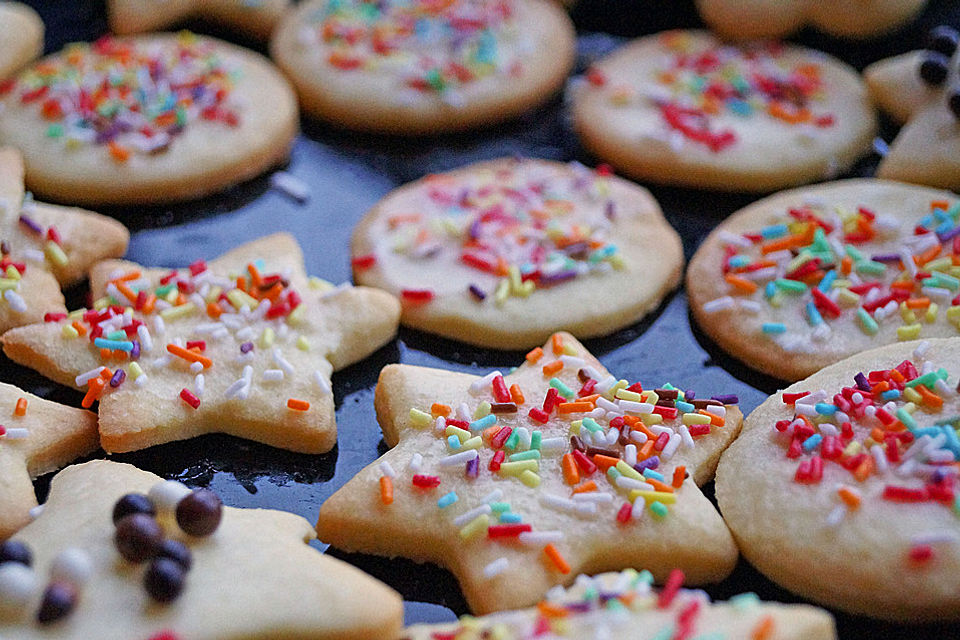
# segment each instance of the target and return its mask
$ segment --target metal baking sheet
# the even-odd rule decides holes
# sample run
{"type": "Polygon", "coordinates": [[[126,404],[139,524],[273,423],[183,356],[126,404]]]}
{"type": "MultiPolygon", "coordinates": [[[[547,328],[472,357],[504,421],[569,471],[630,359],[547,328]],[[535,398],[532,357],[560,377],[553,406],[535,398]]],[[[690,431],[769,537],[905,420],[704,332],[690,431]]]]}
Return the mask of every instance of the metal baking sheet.
{"type": "MultiPolygon", "coordinates": [[[[506,154],[597,163],[577,145],[560,98],[512,123],[465,135],[410,139],[355,135],[305,119],[286,170],[310,186],[310,199],[302,204],[271,188],[267,175],[208,199],[167,207],[142,207],[104,210],[125,222],[133,232],[128,257],[142,264],[169,267],[182,266],[195,258],[212,258],[238,244],[278,230],[292,231],[304,248],[308,272],[338,283],[350,278],[348,245],[351,229],[368,208],[392,188],[427,174],[506,154]]],[[[166,477],[214,489],[231,506],[276,508],[294,512],[314,523],[321,503],[359,470],[385,451],[373,409],[373,390],[381,367],[398,362],[480,373],[520,363],[523,353],[485,351],[411,330],[401,330],[397,339],[362,362],[333,375],[340,444],[325,456],[298,455],[226,436],[209,436],[112,457],[166,477]]],[[[782,385],[775,380],[753,372],[725,355],[692,325],[683,290],[670,296],[643,321],[605,338],[587,341],[587,346],[614,374],[655,384],[669,381],[706,393],[737,393],[747,413],[782,385]]],[[[572,12],[579,34],[579,70],[629,37],[677,27],[700,26],[691,0],[582,0],[572,12]]],[[[355,565],[394,587],[405,597],[407,623],[450,620],[468,611],[456,582],[449,573],[434,566],[344,552],[316,543],[318,548],[355,565]]],[[[960,4],[954,0],[931,0],[919,21],[893,34],[867,43],[849,43],[804,30],[794,41],[829,52],[859,68],[877,59],[915,48],[928,28],[945,22],[960,27],[960,4]]],[[[670,222],[682,236],[687,259],[717,222],[757,197],[651,186],[670,222]]],[[[84,0],[28,0],[43,16],[47,26],[47,51],[57,51],[65,42],[94,39],[107,32],[103,2],[84,0]]],[[[837,613],[840,638],[960,638],[960,625],[901,626],[837,613]]],[[[802,601],[770,582],[741,560],[732,577],[705,590],[717,599],[752,590],[765,599],[793,602],[802,601]]],[[[43,396],[79,407],[80,396],[2,358],[0,378],[43,396]]],[[[264,50],[260,46],[202,24],[187,24],[191,28],[264,50]]],[[[878,158],[872,155],[856,165],[852,175],[872,175],[878,158]]],[[[75,308],[87,300],[84,288],[68,291],[68,306],[75,308]]],[[[39,497],[45,497],[50,475],[36,481],[39,497]]],[[[886,122],[881,135],[889,142],[896,130],[886,122]]]]}

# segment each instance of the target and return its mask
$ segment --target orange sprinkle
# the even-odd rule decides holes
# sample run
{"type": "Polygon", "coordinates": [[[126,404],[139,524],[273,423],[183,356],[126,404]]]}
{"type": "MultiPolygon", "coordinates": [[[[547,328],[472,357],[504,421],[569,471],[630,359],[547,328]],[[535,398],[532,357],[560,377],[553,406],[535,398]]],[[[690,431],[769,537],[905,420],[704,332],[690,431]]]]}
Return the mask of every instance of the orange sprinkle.
{"type": "Polygon", "coordinates": [[[600,396],[600,394],[594,394],[580,398],[579,398],[578,402],[587,402],[591,404],[591,408],[595,408],[596,401],[600,396]]]}
{"type": "Polygon", "coordinates": [[[481,432],[481,436],[484,441],[489,442],[503,427],[496,425],[485,429],[481,432]]]}
{"type": "Polygon", "coordinates": [[[212,366],[212,361],[208,358],[198,353],[191,351],[170,342],[167,346],[168,352],[190,362],[200,362],[205,369],[212,366]]]}
{"type": "Polygon", "coordinates": [[[433,403],[431,406],[431,413],[434,417],[441,416],[445,417],[449,416],[451,411],[451,407],[440,403],[433,403]]]}
{"type": "Polygon", "coordinates": [[[849,275],[851,272],[853,264],[852,258],[848,256],[844,256],[841,261],[841,271],[843,275],[849,275]]]}
{"type": "Polygon", "coordinates": [[[557,333],[554,333],[551,338],[552,349],[555,355],[559,355],[563,353],[564,347],[563,343],[563,339],[561,335],[557,333]]]}
{"type": "Polygon", "coordinates": [[[861,498],[849,488],[845,487],[840,487],[837,492],[842,501],[852,510],[859,508],[861,502],[861,498]]]}
{"type": "Polygon", "coordinates": [[[731,273],[727,273],[724,277],[727,283],[732,286],[740,292],[748,294],[752,294],[758,289],[758,285],[754,282],[731,273]]]}
{"type": "Polygon", "coordinates": [[[293,398],[289,398],[287,402],[287,407],[292,410],[297,411],[307,411],[310,407],[310,402],[293,398]]]}
{"type": "Polygon", "coordinates": [[[619,461],[619,458],[617,458],[600,454],[593,455],[593,460],[599,469],[605,473],[611,466],[615,466],[619,461]]]}
{"type": "Polygon", "coordinates": [[[572,570],[562,555],[553,543],[548,543],[544,548],[544,553],[558,570],[563,574],[568,574],[572,570]]]}
{"type": "Polygon", "coordinates": [[[253,287],[258,288],[262,285],[263,281],[261,276],[256,266],[252,263],[248,263],[247,270],[250,275],[253,287]]]}
{"type": "Polygon", "coordinates": [[[722,417],[702,409],[697,412],[702,415],[705,415],[710,418],[712,426],[721,427],[725,426],[725,419],[722,417]]]}
{"type": "Polygon", "coordinates": [[[932,392],[925,386],[921,384],[922,385],[916,385],[915,389],[921,395],[923,404],[935,409],[941,408],[943,404],[943,399],[938,395],[932,392]]]}
{"type": "Polygon", "coordinates": [[[932,246],[921,254],[914,256],[914,260],[917,266],[922,266],[938,257],[943,247],[939,244],[936,245],[932,246]]]}
{"type": "Polygon", "coordinates": [[[645,481],[654,486],[655,490],[667,493],[674,493],[674,487],[653,478],[649,478],[645,477],[645,481]]]}
{"type": "Polygon", "coordinates": [[[866,456],[863,460],[856,468],[853,475],[859,482],[863,482],[870,476],[874,469],[874,464],[872,456],[866,456]]]}
{"type": "Polygon", "coordinates": [[[562,471],[564,479],[567,484],[572,486],[577,484],[579,481],[579,471],[576,462],[571,453],[566,453],[562,458],[561,463],[562,471]]]}
{"type": "Polygon", "coordinates": [[[148,314],[152,313],[155,307],[156,302],[157,298],[155,294],[151,293],[147,297],[142,309],[143,313],[148,314]]]}
{"type": "Polygon", "coordinates": [[[655,439],[648,439],[641,447],[638,453],[638,459],[645,459],[649,458],[652,453],[655,439]]]}
{"type": "Polygon", "coordinates": [[[676,467],[673,474],[672,485],[675,488],[680,488],[685,478],[686,473],[686,469],[684,465],[679,465],[681,466],[676,467]]]}
{"type": "Polygon", "coordinates": [[[907,291],[913,291],[915,288],[915,283],[910,280],[903,280],[899,281],[895,281],[889,285],[891,289],[895,289],[907,291]]]}
{"type": "Polygon", "coordinates": [[[121,276],[112,280],[112,282],[116,283],[121,282],[128,282],[136,280],[141,277],[141,270],[132,270],[121,276]]]}
{"type": "Polygon", "coordinates": [[[108,361],[111,356],[111,350],[106,348],[100,348],[99,350],[100,356],[101,361],[108,361]]]}
{"type": "Polygon", "coordinates": [[[906,380],[902,373],[896,369],[892,369],[889,373],[890,378],[896,382],[901,383],[905,382],[906,380]]]}
{"type": "Polygon", "coordinates": [[[24,416],[26,411],[27,405],[27,399],[22,397],[17,400],[14,412],[14,416],[24,416]]]}
{"type": "Polygon", "coordinates": [[[950,208],[950,203],[945,200],[935,200],[931,202],[930,207],[931,211],[938,209],[942,209],[942,210],[946,211],[950,208]]]}
{"type": "Polygon", "coordinates": [[[115,360],[126,360],[128,356],[127,352],[123,350],[111,350],[111,358],[115,360]]]}
{"type": "Polygon", "coordinates": [[[784,237],[767,243],[761,246],[761,251],[763,255],[783,250],[788,250],[806,244],[806,239],[804,234],[795,234],[793,235],[784,237]]]}
{"type": "Polygon", "coordinates": [[[116,281],[114,284],[119,291],[127,298],[130,303],[136,303],[137,295],[128,285],[121,281],[116,281]]]}
{"type": "Polygon", "coordinates": [[[99,399],[100,395],[107,383],[101,378],[97,377],[92,379],[88,383],[88,389],[81,403],[82,408],[90,408],[95,400],[99,399]]]}
{"type": "Polygon", "coordinates": [[[573,488],[573,494],[586,493],[593,492],[597,490],[597,486],[594,480],[590,480],[573,488]]]}
{"type": "Polygon", "coordinates": [[[593,410],[593,405],[589,402],[577,401],[575,402],[566,402],[557,406],[557,410],[558,414],[566,414],[578,412],[587,412],[593,410]]]}
{"type": "Polygon", "coordinates": [[[518,384],[513,384],[509,389],[512,399],[517,406],[524,404],[525,400],[524,396],[518,384]]]}
{"type": "Polygon", "coordinates": [[[912,309],[921,309],[929,307],[930,303],[930,299],[927,297],[921,297],[919,298],[912,298],[908,299],[905,303],[907,308],[912,309]]]}
{"type": "Polygon", "coordinates": [[[525,358],[528,363],[534,364],[540,360],[544,353],[542,347],[537,347],[532,350],[526,354],[525,358]]]}
{"type": "Polygon", "coordinates": [[[108,145],[110,155],[115,161],[123,163],[128,161],[130,156],[130,151],[127,149],[119,145],[115,142],[111,141],[108,145]]]}
{"type": "Polygon", "coordinates": [[[884,440],[884,432],[878,427],[874,427],[870,433],[870,438],[876,442],[881,444],[884,440]]]}
{"type": "Polygon", "coordinates": [[[567,616],[568,612],[565,608],[553,605],[545,601],[541,601],[537,606],[539,614],[546,618],[562,618],[567,616]]]}
{"type": "Polygon", "coordinates": [[[109,368],[105,367],[100,371],[99,377],[105,381],[109,381],[112,377],[113,373],[109,368]]]}
{"type": "Polygon", "coordinates": [[[751,632],[750,640],[768,640],[771,638],[774,631],[774,621],[773,617],[769,615],[766,615],[761,618],[751,632]]]}
{"type": "Polygon", "coordinates": [[[557,360],[542,367],[542,369],[544,376],[553,376],[562,369],[564,365],[561,360],[557,360]]]}
{"type": "Polygon", "coordinates": [[[393,500],[393,486],[392,479],[388,476],[381,476],[379,480],[380,488],[380,495],[382,503],[386,505],[392,504],[393,500]]]}
{"type": "Polygon", "coordinates": [[[77,332],[81,337],[86,335],[87,331],[86,327],[75,320],[71,325],[77,332]]]}
{"type": "Polygon", "coordinates": [[[207,314],[211,317],[215,319],[219,318],[223,311],[221,307],[217,304],[213,303],[209,303],[206,308],[207,314]]]}

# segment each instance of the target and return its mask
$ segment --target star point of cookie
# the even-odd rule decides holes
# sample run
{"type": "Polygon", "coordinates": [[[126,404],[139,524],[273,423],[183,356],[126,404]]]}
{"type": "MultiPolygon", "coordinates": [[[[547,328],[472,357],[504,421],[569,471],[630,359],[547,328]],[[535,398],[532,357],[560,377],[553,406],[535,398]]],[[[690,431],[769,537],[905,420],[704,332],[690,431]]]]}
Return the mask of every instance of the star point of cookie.
{"type": "Polygon", "coordinates": [[[0,82],[28,62],[41,54],[43,50],[44,25],[39,15],[27,5],[16,2],[1,2],[0,7],[0,82]]]}
{"type": "Polygon", "coordinates": [[[316,453],[328,451],[335,443],[334,409],[330,373],[364,357],[392,339],[398,323],[399,303],[386,293],[362,287],[334,286],[306,277],[300,248],[289,234],[275,234],[241,246],[208,263],[198,260],[184,270],[149,269],[127,262],[107,262],[91,270],[91,287],[98,302],[93,309],[80,309],[61,321],[23,327],[3,337],[6,355],[59,382],[85,390],[84,406],[99,400],[101,443],[108,452],[128,451],[212,432],[223,432],[294,451],[316,453]]]}
{"type": "Polygon", "coordinates": [[[97,416],[92,412],[65,406],[30,394],[12,385],[0,383],[0,542],[30,521],[30,510],[38,505],[31,479],[54,470],[96,449],[98,445],[97,416]]]}
{"type": "Polygon", "coordinates": [[[346,637],[367,640],[395,637],[401,631],[403,610],[399,594],[345,563],[325,555],[306,544],[316,536],[307,521],[294,514],[273,510],[223,507],[216,529],[204,538],[185,533],[179,508],[175,519],[168,516],[169,505],[152,500],[162,538],[179,544],[180,556],[191,558],[179,595],[171,602],[156,601],[144,585],[149,569],[126,558],[115,541],[115,527],[110,523],[119,499],[134,492],[149,501],[164,484],[162,478],[129,465],[99,460],[67,468],[53,479],[49,497],[40,516],[12,539],[33,552],[32,570],[38,585],[23,607],[8,618],[0,609],[0,636],[9,640],[32,640],[51,636],[119,640],[158,638],[188,638],[192,640],[238,640],[250,638],[299,638],[310,640],[346,637]],[[65,582],[76,596],[55,622],[38,622],[41,594],[49,580],[65,582]],[[65,561],[65,550],[71,558],[83,557],[83,571],[65,571],[79,564],[65,561]]]}
{"type": "Polygon", "coordinates": [[[555,585],[569,583],[579,571],[593,572],[638,565],[648,567],[660,581],[679,565],[696,584],[722,579],[733,569],[737,555],[735,545],[719,515],[696,486],[710,479],[720,453],[738,433],[741,415],[729,397],[705,400],[668,385],[655,390],[615,379],[570,334],[557,334],[543,347],[534,349],[520,368],[505,376],[496,371],[484,377],[414,366],[391,365],[382,370],[374,403],[390,451],[358,474],[322,505],[318,525],[320,539],[340,548],[435,562],[455,573],[472,611],[482,613],[533,604],[555,585]]]}
{"type": "Polygon", "coordinates": [[[960,191],[960,54],[957,49],[960,36],[955,28],[944,26],[932,30],[927,39],[927,48],[879,61],[864,69],[865,80],[877,105],[904,125],[878,167],[876,176],[960,191]]]}
{"type": "Polygon", "coordinates": [[[197,18],[221,24],[238,30],[260,39],[268,38],[275,25],[290,5],[290,0],[167,0],[160,2],[153,0],[109,0],[107,8],[111,31],[118,34],[129,34],[160,30],[192,18],[197,18]]]}

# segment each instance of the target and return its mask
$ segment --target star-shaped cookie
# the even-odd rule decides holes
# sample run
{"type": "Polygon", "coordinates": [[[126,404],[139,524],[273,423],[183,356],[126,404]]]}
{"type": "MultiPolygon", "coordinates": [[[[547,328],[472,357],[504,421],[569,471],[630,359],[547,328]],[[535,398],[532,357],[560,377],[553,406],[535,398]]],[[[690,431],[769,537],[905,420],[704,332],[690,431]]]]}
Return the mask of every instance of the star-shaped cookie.
{"type": "Polygon", "coordinates": [[[97,416],[92,412],[65,406],[30,394],[12,385],[0,383],[0,541],[5,539],[30,521],[29,512],[37,503],[31,479],[54,470],[98,447],[97,416]]]}
{"type": "Polygon", "coordinates": [[[733,569],[738,553],[727,528],[698,486],[711,478],[721,451],[738,435],[742,416],[737,407],[720,403],[736,399],[702,400],[668,385],[655,391],[614,379],[592,355],[569,334],[559,333],[529,354],[525,363],[506,377],[494,372],[484,377],[406,365],[390,365],[382,370],[374,399],[389,452],[360,472],[322,505],[318,525],[319,539],[344,549],[436,562],[455,574],[473,612],[482,613],[535,604],[553,585],[570,583],[576,574],[645,565],[659,581],[679,566],[694,584],[720,580],[733,569]]]}
{"type": "Polygon", "coordinates": [[[38,14],[27,5],[15,2],[0,2],[0,82],[25,64],[40,55],[43,50],[44,25],[38,14]]]}
{"type": "Polygon", "coordinates": [[[22,325],[43,321],[45,314],[67,313],[59,285],[68,286],[83,280],[92,264],[103,259],[122,256],[126,250],[129,234],[124,226],[111,218],[80,209],[39,203],[25,197],[23,160],[18,150],[0,146],[0,264],[0,287],[3,291],[0,303],[0,332],[22,325]]]}
{"type": "Polygon", "coordinates": [[[209,538],[190,538],[174,524],[163,527],[165,536],[186,544],[193,556],[181,596],[167,605],[151,601],[143,584],[144,568],[122,559],[115,544],[111,513],[119,497],[134,492],[145,494],[163,479],[129,465],[97,460],[63,470],[52,482],[50,496],[40,517],[14,536],[33,550],[35,574],[44,582],[56,557],[67,548],[76,549],[90,559],[90,578],[80,590],[75,608],[53,626],[37,624],[35,616],[39,595],[24,608],[19,620],[0,619],[0,635],[6,640],[45,638],[96,638],[100,640],[146,640],[150,638],[181,638],[193,640],[232,640],[263,638],[315,640],[337,638],[377,639],[396,637],[402,626],[402,603],[397,593],[351,566],[324,555],[305,544],[316,536],[305,519],[276,510],[224,508],[219,526],[209,538]]]}
{"type": "Polygon", "coordinates": [[[629,569],[591,577],[580,575],[572,588],[553,591],[535,608],[516,610],[479,618],[464,616],[459,622],[413,626],[405,630],[404,640],[436,640],[441,637],[459,640],[484,640],[491,637],[506,640],[526,640],[546,636],[552,638],[628,638],[632,640],[650,640],[681,637],[718,638],[766,638],[770,640],[828,640],[836,638],[833,620],[826,611],[807,605],[785,605],[760,601],[754,594],[747,593],[735,596],[726,602],[711,602],[704,592],[680,588],[683,575],[675,572],[671,583],[660,591],[651,588],[652,575],[648,572],[629,569]]]}
{"type": "Polygon", "coordinates": [[[274,26],[290,5],[290,0],[166,0],[159,2],[155,0],[109,0],[107,6],[110,29],[116,34],[127,34],[156,31],[192,18],[197,18],[221,24],[259,39],[266,39],[271,33],[274,26]]]}
{"type": "Polygon", "coordinates": [[[956,31],[947,28],[954,36],[947,35],[938,45],[934,39],[930,46],[938,48],[911,52],[874,63],[864,70],[865,80],[875,103],[897,121],[905,123],[876,171],[879,177],[956,190],[960,190],[960,56],[957,52],[956,31]]]}
{"type": "Polygon", "coordinates": [[[280,233],[245,244],[206,264],[202,259],[181,270],[147,269],[130,262],[110,261],[99,264],[91,271],[91,288],[98,303],[93,310],[78,310],[65,320],[19,328],[3,336],[5,354],[59,382],[86,391],[85,405],[99,399],[101,443],[107,452],[129,451],[212,432],[223,432],[289,450],[310,453],[327,452],[335,443],[334,405],[330,384],[331,372],[358,361],[392,339],[398,325],[399,303],[392,295],[362,287],[322,285],[306,276],[301,250],[291,235],[280,233]]]}

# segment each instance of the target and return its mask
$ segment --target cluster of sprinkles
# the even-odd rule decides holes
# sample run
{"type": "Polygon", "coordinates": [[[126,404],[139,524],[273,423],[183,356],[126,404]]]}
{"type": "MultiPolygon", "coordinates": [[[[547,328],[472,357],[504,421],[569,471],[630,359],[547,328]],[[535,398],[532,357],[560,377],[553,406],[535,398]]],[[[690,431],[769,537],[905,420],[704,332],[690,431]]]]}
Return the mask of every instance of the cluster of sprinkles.
{"type": "Polygon", "coordinates": [[[609,88],[610,102],[617,106],[628,106],[638,100],[645,103],[651,101],[658,107],[665,125],[685,140],[701,145],[714,152],[720,152],[737,144],[738,138],[735,129],[718,124],[719,116],[730,116],[746,121],[760,114],[786,125],[802,127],[809,133],[833,126],[836,117],[816,106],[825,97],[820,65],[811,62],[789,63],[783,55],[783,44],[774,43],[734,46],[720,45],[703,48],[688,34],[673,31],[659,37],[668,54],[667,62],[655,75],[653,87],[636,88],[630,85],[613,84],[599,68],[588,70],[587,82],[594,87],[609,88]]]}
{"type": "Polygon", "coordinates": [[[133,40],[105,37],[91,44],[81,43],[68,46],[63,54],[37,64],[18,76],[0,84],[0,97],[9,93],[23,107],[36,109],[40,118],[48,122],[46,136],[62,140],[67,149],[91,145],[104,146],[117,163],[126,163],[134,153],[148,155],[162,152],[193,122],[204,120],[218,122],[229,128],[239,126],[239,115],[230,98],[238,72],[219,57],[213,43],[182,32],[171,42],[140,44],[133,40]]]}
{"type": "Polygon", "coordinates": [[[321,43],[329,50],[327,64],[343,71],[365,70],[373,72],[384,70],[399,76],[404,87],[423,93],[435,94],[455,107],[462,103],[461,90],[480,79],[497,73],[517,78],[523,69],[520,53],[504,43],[520,40],[520,32],[513,19],[514,9],[512,0],[381,0],[377,2],[366,0],[329,0],[324,8],[315,12],[299,38],[302,45],[321,43]]]}
{"type": "MultiPolygon", "coordinates": [[[[545,508],[579,517],[596,519],[609,509],[609,517],[624,525],[641,520],[648,510],[656,520],[666,518],[688,473],[682,464],[667,470],[678,451],[695,447],[697,440],[725,426],[726,404],[736,404],[735,395],[696,400],[692,391],[684,392],[668,384],[654,390],[597,372],[555,333],[548,352],[538,347],[526,355],[530,366],[539,366],[549,386],[543,398],[527,398],[518,383],[509,386],[498,370],[474,381],[468,391],[477,402],[473,409],[465,402],[456,408],[437,403],[425,408],[411,407],[408,417],[413,428],[430,430],[445,444],[446,454],[437,460],[426,459],[419,451],[411,457],[404,474],[418,491],[438,491],[437,509],[445,510],[460,501],[457,492],[443,490],[444,483],[464,478],[468,483],[482,476],[510,479],[538,492],[541,482],[541,459],[558,459],[563,483],[569,488],[567,496],[542,490],[538,499],[545,508]],[[561,370],[576,371],[580,387],[573,389],[556,376],[561,370]]],[[[541,550],[545,562],[562,575],[572,571],[559,547],[566,535],[563,530],[540,530],[506,501],[504,488],[496,488],[476,504],[465,505],[451,521],[463,543],[486,539],[488,544],[516,543],[541,550]]],[[[385,460],[380,463],[379,493],[383,505],[390,505],[399,473],[385,460]]],[[[484,575],[491,579],[508,568],[508,560],[502,556],[485,567],[484,575]]]]}
{"type": "MultiPolygon", "coordinates": [[[[623,259],[609,232],[618,212],[609,194],[609,166],[592,170],[578,163],[571,163],[570,172],[540,171],[523,160],[487,173],[469,183],[439,175],[429,179],[424,187],[429,200],[421,212],[392,215],[387,220],[390,250],[411,261],[424,263],[447,259],[466,267],[471,276],[463,291],[464,296],[480,305],[490,296],[498,307],[511,297],[528,298],[534,291],[625,266],[623,259]]],[[[400,298],[407,304],[426,304],[434,298],[434,289],[402,289],[400,298]]],[[[376,253],[353,257],[354,269],[369,269],[377,264],[376,253]]]]}
{"type": "MultiPolygon", "coordinates": [[[[613,576],[608,574],[594,578],[584,575],[578,576],[574,586],[567,590],[555,586],[537,606],[532,616],[525,612],[499,614],[488,619],[463,616],[452,630],[431,632],[430,640],[479,640],[490,638],[501,640],[526,640],[536,638],[571,637],[581,638],[587,628],[592,632],[590,637],[607,637],[606,633],[642,625],[654,640],[684,640],[705,639],[722,640],[727,637],[718,631],[698,629],[701,612],[713,605],[704,591],[683,589],[683,571],[674,570],[661,590],[652,589],[653,576],[649,572],[627,569],[613,576]],[[672,617],[658,629],[650,629],[641,616],[644,612],[671,610],[672,617]]],[[[754,593],[744,593],[730,599],[729,605],[737,614],[755,619],[747,637],[751,640],[766,640],[775,636],[776,624],[769,614],[759,615],[760,601],[754,593]]]]}
{"type": "MultiPolygon", "coordinates": [[[[69,314],[48,314],[47,321],[61,322],[63,340],[87,340],[99,355],[102,365],[77,376],[74,383],[87,391],[81,405],[86,408],[106,394],[131,384],[141,388],[149,383],[148,372],[189,371],[194,377],[192,386],[181,389],[177,398],[168,399],[192,410],[199,409],[205,395],[205,376],[223,366],[207,354],[208,343],[232,340],[236,347],[234,361],[242,365],[242,375],[226,388],[224,398],[245,401],[256,385],[273,384],[280,391],[289,379],[307,379],[325,395],[331,392],[325,371],[298,371],[283,354],[290,345],[308,353],[313,346],[306,335],[297,331],[306,325],[307,308],[298,292],[289,283],[290,274],[266,273],[262,258],[247,264],[245,271],[224,277],[213,273],[201,259],[184,270],[172,270],[154,284],[137,270],[115,272],[106,286],[106,296],[95,302],[93,309],[80,309],[69,314]],[[269,365],[254,381],[254,362],[259,358],[269,365]],[[191,320],[189,327],[182,328],[177,324],[191,320]]],[[[309,401],[288,397],[284,402],[288,411],[303,412],[310,410],[309,401]]],[[[313,277],[309,286],[328,290],[322,295],[335,295],[340,289],[313,277]]]]}
{"type": "Polygon", "coordinates": [[[862,206],[853,209],[830,207],[820,200],[813,200],[789,210],[779,220],[749,233],[739,234],[721,231],[725,249],[720,269],[729,293],[704,303],[703,310],[708,313],[729,310],[741,310],[750,314],[777,313],[781,306],[794,311],[805,329],[790,328],[786,322],[763,322],[758,329],[789,351],[804,348],[811,340],[825,342],[839,323],[852,323],[868,336],[876,336],[885,324],[897,323],[896,335],[901,341],[921,338],[924,327],[941,321],[960,329],[960,201],[933,200],[929,205],[929,212],[909,231],[901,231],[899,221],[862,206]],[[874,247],[883,247],[879,253],[870,250],[874,247]]]}
{"type": "MultiPolygon", "coordinates": [[[[777,421],[773,430],[774,438],[784,445],[786,458],[797,461],[794,483],[817,485],[823,482],[826,465],[835,464],[846,479],[836,489],[837,504],[825,518],[830,526],[838,525],[850,512],[859,509],[865,497],[864,483],[871,479],[884,483],[882,491],[871,499],[907,504],[938,503],[960,518],[960,482],[960,416],[945,414],[944,409],[956,402],[959,391],[948,383],[948,372],[927,360],[919,367],[909,358],[893,368],[857,373],[850,384],[832,395],[826,390],[782,394],[781,399],[793,412],[793,418],[777,421]]],[[[935,532],[916,536],[906,554],[911,566],[925,565],[934,557],[936,543],[960,542],[952,532],[945,536],[935,532]]],[[[930,345],[922,341],[914,353],[914,360],[921,361],[930,345]]]]}

